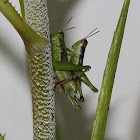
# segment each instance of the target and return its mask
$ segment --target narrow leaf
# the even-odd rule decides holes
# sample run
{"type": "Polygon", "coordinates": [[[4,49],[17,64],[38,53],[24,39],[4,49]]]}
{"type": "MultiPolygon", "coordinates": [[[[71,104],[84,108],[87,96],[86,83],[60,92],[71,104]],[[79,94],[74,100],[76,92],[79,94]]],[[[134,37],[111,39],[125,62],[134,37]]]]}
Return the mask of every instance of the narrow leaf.
{"type": "Polygon", "coordinates": [[[112,91],[113,86],[115,77],[116,70],[119,57],[121,46],[122,41],[125,27],[126,20],[130,2],[130,0],[124,0],[124,2],[122,10],[118,23],[113,39],[112,43],[108,57],[105,70],[104,73],[101,90],[100,93],[99,97],[98,102],[95,119],[93,123],[93,128],[92,133],[91,140],[103,140],[104,138],[104,136],[106,124],[108,113],[110,102],[112,91]]]}

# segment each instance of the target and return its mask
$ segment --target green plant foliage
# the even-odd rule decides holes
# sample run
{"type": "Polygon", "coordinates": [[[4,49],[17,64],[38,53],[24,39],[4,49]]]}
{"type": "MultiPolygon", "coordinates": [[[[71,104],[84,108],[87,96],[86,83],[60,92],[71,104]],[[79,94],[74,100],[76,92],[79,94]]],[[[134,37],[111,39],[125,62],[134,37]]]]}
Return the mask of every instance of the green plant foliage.
{"type": "Polygon", "coordinates": [[[6,135],[2,136],[0,133],[0,140],[4,140],[5,136],[6,135]]]}
{"type": "Polygon", "coordinates": [[[111,47],[109,53],[103,78],[102,85],[99,97],[98,102],[95,119],[93,125],[93,129],[92,133],[91,140],[103,140],[104,138],[105,129],[107,120],[108,112],[111,98],[112,90],[114,82],[116,70],[120,52],[121,46],[122,41],[126,22],[128,10],[130,2],[130,0],[124,0],[124,2],[122,10],[118,23],[116,30],[114,33],[114,35],[111,47]]]}

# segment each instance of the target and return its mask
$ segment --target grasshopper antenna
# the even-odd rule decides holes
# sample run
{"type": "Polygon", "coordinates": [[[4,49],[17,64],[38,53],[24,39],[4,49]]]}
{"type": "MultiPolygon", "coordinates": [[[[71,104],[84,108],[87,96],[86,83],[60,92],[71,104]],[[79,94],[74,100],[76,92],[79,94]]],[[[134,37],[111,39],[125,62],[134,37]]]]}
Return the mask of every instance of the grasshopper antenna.
{"type": "Polygon", "coordinates": [[[99,32],[101,31],[98,31],[92,34],[87,37],[86,38],[86,39],[89,38],[94,35],[98,33],[99,32]]]}
{"type": "Polygon", "coordinates": [[[61,30],[71,21],[73,17],[72,17],[65,23],[67,24],[64,24],[62,28],[59,30],[61,30]]]}
{"type": "Polygon", "coordinates": [[[70,30],[76,27],[72,27],[64,30],[63,31],[63,32],[66,31],[70,30]]]}
{"type": "Polygon", "coordinates": [[[98,29],[96,28],[92,31],[85,37],[86,40],[88,38],[96,34],[101,31],[97,31],[97,32],[93,33],[95,31],[98,29]],[[93,33],[93,34],[92,33],[93,33]]]}
{"type": "Polygon", "coordinates": [[[85,38],[86,38],[92,34],[90,33],[92,33],[96,30],[98,29],[96,28],[88,34],[85,38]]]}

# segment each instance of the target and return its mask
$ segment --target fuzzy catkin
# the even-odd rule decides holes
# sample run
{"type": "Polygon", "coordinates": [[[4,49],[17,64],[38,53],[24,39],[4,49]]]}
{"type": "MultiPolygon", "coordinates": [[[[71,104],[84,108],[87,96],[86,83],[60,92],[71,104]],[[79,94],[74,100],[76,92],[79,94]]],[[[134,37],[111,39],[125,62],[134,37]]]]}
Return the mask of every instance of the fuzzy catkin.
{"type": "Polygon", "coordinates": [[[47,44],[46,45],[45,50],[38,52],[29,54],[29,59],[30,75],[32,92],[33,112],[33,128],[34,140],[54,140],[55,134],[55,111],[54,90],[53,92],[54,85],[52,61],[51,54],[50,36],[49,27],[49,23],[47,5],[47,0],[24,0],[25,14],[25,19],[28,25],[36,32],[42,37],[47,39],[49,43],[47,44]]]}

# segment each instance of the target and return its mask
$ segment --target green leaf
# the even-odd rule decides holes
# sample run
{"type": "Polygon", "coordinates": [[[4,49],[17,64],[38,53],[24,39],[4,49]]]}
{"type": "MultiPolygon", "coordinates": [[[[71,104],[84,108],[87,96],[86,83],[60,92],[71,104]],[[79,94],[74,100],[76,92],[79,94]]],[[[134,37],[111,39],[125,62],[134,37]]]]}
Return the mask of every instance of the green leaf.
{"type": "Polygon", "coordinates": [[[118,23],[113,39],[111,47],[109,53],[103,78],[102,85],[99,97],[98,102],[95,119],[93,124],[93,128],[92,133],[91,140],[103,140],[104,138],[105,129],[107,120],[108,112],[111,98],[112,90],[114,82],[116,70],[120,52],[121,46],[122,41],[125,27],[126,20],[130,2],[130,0],[124,0],[124,2],[122,10],[118,23]]]}

